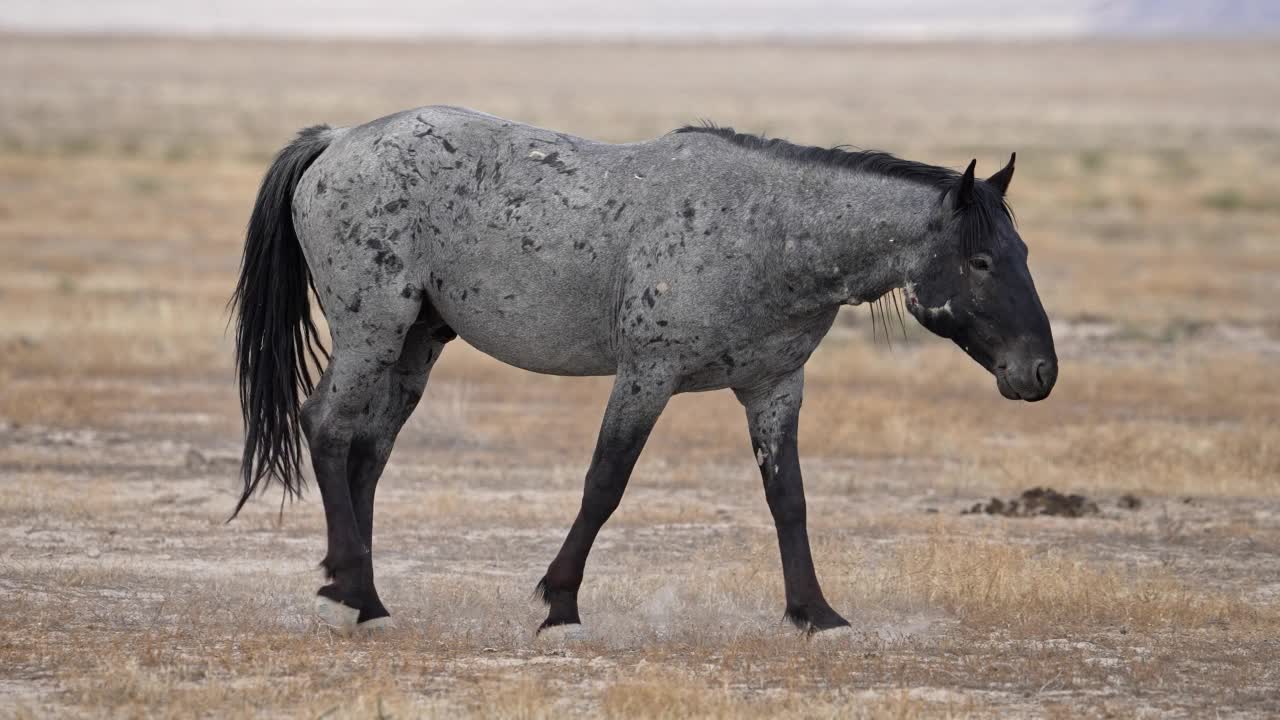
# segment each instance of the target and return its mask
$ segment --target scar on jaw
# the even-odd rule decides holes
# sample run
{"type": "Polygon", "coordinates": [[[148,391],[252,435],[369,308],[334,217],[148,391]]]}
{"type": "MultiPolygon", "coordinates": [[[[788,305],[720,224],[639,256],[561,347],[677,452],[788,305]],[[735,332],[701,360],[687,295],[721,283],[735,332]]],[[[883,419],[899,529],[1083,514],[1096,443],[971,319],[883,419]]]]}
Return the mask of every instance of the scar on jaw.
{"type": "MultiPolygon", "coordinates": [[[[914,289],[914,284],[910,282],[906,282],[902,288],[908,307],[911,308],[919,306],[919,302],[918,297],[914,289]]],[[[922,310],[932,317],[944,314],[950,316],[954,316],[951,307],[950,298],[942,306],[926,308],[922,310]]]]}

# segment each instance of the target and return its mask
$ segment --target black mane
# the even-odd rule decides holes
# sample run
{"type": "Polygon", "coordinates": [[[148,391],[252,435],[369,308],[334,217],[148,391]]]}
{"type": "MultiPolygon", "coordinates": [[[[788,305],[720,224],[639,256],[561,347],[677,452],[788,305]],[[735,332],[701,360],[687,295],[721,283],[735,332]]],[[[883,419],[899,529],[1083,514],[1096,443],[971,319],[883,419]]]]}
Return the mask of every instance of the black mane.
{"type": "MultiPolygon", "coordinates": [[[[700,133],[716,136],[741,147],[769,153],[782,158],[906,180],[935,188],[943,195],[955,186],[961,177],[961,173],[952,169],[903,159],[886,152],[871,150],[850,150],[843,146],[829,148],[799,145],[783,139],[738,132],[731,127],[718,126],[708,120],[699,125],[688,125],[675,129],[674,133],[700,133]]],[[[963,251],[969,254],[989,247],[993,239],[996,219],[1002,215],[1013,221],[1013,213],[1002,196],[994,189],[979,181],[974,188],[974,202],[962,215],[963,220],[960,230],[963,251]]]]}
{"type": "Polygon", "coordinates": [[[717,136],[741,147],[768,152],[779,157],[908,180],[947,190],[960,178],[960,173],[954,170],[899,158],[889,153],[872,150],[850,150],[842,146],[829,148],[799,145],[780,138],[769,138],[759,135],[737,132],[733,127],[722,127],[708,122],[701,125],[690,125],[676,129],[674,133],[702,133],[717,136]]]}

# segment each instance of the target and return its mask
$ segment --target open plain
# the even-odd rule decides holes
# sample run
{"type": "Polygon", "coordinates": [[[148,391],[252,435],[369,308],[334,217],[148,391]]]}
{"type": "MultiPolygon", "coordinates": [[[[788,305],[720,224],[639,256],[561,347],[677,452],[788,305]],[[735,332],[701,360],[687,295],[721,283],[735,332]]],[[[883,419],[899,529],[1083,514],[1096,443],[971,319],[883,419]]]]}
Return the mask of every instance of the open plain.
{"type": "Polygon", "coordinates": [[[1280,95],[1280,45],[1269,43],[734,45],[532,45],[9,36],[0,42],[0,716],[299,717],[985,717],[1273,716],[1280,712],[1280,95]],[[505,367],[456,341],[448,347],[380,485],[375,550],[380,590],[397,626],[372,637],[336,638],[310,617],[325,541],[318,493],[285,505],[274,489],[226,524],[236,496],[240,433],[226,312],[249,210],[269,156],[303,125],[359,123],[402,108],[447,102],[611,142],[644,139],[701,118],[811,144],[851,144],[960,168],[973,156],[988,174],[1019,152],[1011,198],[1057,341],[1062,375],[1051,398],[1035,405],[1005,402],[983,369],[912,322],[887,345],[863,308],[848,308],[810,364],[801,436],[816,564],[832,604],[855,623],[855,634],[811,642],[784,624],[778,549],[739,409],[730,392],[677,397],[652,436],[621,507],[592,553],[582,594],[585,635],[568,641],[534,639],[542,613],[531,592],[573,517],[610,380],[543,377],[505,367]],[[1087,496],[1096,514],[1022,517],[964,510],[1040,486],[1087,496]]]}

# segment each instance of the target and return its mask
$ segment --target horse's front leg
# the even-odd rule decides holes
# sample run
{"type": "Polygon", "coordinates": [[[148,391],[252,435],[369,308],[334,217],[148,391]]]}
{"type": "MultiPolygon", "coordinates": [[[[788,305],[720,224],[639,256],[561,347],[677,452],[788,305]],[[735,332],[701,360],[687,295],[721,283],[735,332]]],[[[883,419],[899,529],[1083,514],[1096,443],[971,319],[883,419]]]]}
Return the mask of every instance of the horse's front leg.
{"type": "Polygon", "coordinates": [[[653,427],[674,391],[674,379],[634,371],[621,371],[616,377],[586,480],[580,509],[560,550],[538,585],[538,592],[551,609],[538,631],[554,626],[580,623],[577,599],[588,554],[599,531],[619,504],[633,468],[653,427]]]}
{"type": "Polygon", "coordinates": [[[816,576],[807,533],[805,500],[797,447],[798,418],[803,396],[803,367],[778,380],[750,389],[734,390],[745,409],[754,452],[763,479],[767,502],[774,520],[781,553],[786,601],[786,618],[802,629],[812,632],[848,626],[848,622],[830,607],[823,594],[816,576]]]}

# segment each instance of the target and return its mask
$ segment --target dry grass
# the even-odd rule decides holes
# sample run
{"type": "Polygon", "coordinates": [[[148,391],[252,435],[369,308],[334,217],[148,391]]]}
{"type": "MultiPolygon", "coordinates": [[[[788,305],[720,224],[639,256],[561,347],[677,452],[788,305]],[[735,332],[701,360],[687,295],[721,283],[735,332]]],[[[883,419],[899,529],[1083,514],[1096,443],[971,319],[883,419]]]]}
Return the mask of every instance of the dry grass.
{"type": "Polygon", "coordinates": [[[1277,619],[1230,595],[1200,588],[1194,589],[1165,569],[1135,568],[1117,564],[1100,567],[1078,555],[1053,548],[1035,549],[1003,542],[932,538],[928,543],[901,547],[896,568],[880,582],[891,587],[895,597],[923,607],[941,608],[974,625],[1001,625],[1033,634],[1046,627],[1119,626],[1155,631],[1194,630],[1223,626],[1245,629],[1271,626],[1277,619]]]}
{"type": "Polygon", "coordinates": [[[0,44],[0,558],[0,715],[172,717],[915,717],[1270,715],[1280,711],[1275,639],[1280,632],[1280,396],[1274,392],[1280,333],[1273,306],[1280,279],[1280,119],[1274,44],[786,47],[502,46],[2,37],[0,44]],[[422,408],[404,431],[379,496],[379,586],[400,625],[387,636],[340,640],[311,625],[308,603],[324,538],[318,501],[280,509],[269,497],[228,526],[239,438],[224,305],[234,279],[243,224],[267,157],[295,128],[321,121],[351,123],[426,102],[454,102],[599,138],[633,140],[703,117],[814,143],[850,142],[954,166],[974,155],[989,168],[1020,151],[1013,199],[1062,357],[1062,379],[1049,402],[1018,406],[999,399],[990,378],[953,348],[912,327],[893,349],[871,344],[866,314],[850,309],[810,364],[802,434],[815,554],[829,597],[857,623],[853,638],[810,643],[783,625],[776,545],[735,401],[726,392],[677,398],[655,432],[626,500],[594,551],[582,600],[588,636],[561,646],[533,640],[541,612],[528,595],[573,515],[609,380],[544,378],[509,369],[457,342],[440,361],[422,408]],[[975,501],[1037,485],[1090,494],[1103,513],[1081,520],[960,516],[975,501]],[[1140,510],[1118,508],[1121,493],[1140,495],[1140,510]]]}

